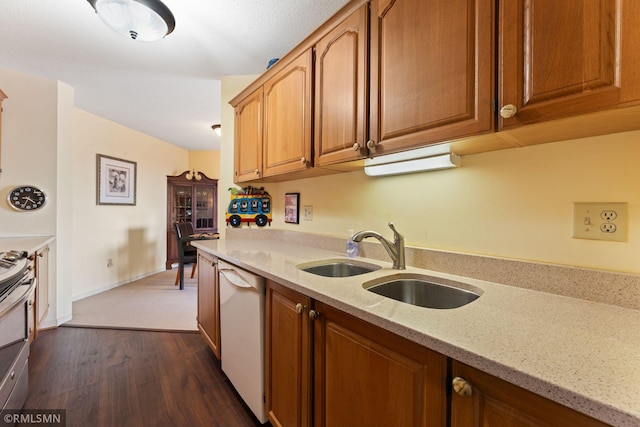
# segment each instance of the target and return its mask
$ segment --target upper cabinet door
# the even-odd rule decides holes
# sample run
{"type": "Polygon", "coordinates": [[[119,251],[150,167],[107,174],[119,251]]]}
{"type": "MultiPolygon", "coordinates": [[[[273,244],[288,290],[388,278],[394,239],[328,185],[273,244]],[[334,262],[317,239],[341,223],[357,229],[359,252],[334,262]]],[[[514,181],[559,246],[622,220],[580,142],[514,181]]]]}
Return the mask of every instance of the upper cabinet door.
{"type": "Polygon", "coordinates": [[[380,154],[476,134],[493,130],[494,50],[494,1],[487,0],[372,0],[371,5],[371,69],[370,138],[376,144],[375,153],[380,154]]]}
{"type": "Polygon", "coordinates": [[[315,61],[315,167],[364,158],[367,153],[366,145],[367,131],[367,74],[368,8],[365,4],[331,31],[316,44],[315,61]]]}
{"type": "Polygon", "coordinates": [[[582,0],[510,0],[500,1],[499,46],[499,129],[508,129],[519,125],[538,122],[617,106],[621,99],[621,0],[586,1],[582,0]],[[509,111],[501,111],[504,106],[515,106],[509,111]]]}
{"type": "Polygon", "coordinates": [[[234,174],[234,182],[238,183],[259,179],[262,175],[262,156],[263,134],[262,120],[263,108],[263,89],[261,86],[250,95],[239,103],[235,108],[235,141],[234,146],[235,150],[234,157],[235,161],[234,174]]]}
{"type": "Polygon", "coordinates": [[[308,49],[271,78],[264,83],[264,105],[263,176],[267,177],[285,173],[306,170],[312,166],[312,87],[313,83],[312,50],[308,49]]]}

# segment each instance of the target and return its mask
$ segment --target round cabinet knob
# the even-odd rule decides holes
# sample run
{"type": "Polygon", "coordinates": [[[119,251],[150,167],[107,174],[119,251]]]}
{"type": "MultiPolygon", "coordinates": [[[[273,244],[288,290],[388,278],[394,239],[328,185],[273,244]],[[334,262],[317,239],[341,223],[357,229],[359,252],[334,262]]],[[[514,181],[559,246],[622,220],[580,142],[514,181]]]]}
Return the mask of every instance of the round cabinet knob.
{"type": "Polygon", "coordinates": [[[297,303],[295,308],[297,313],[300,314],[303,312],[304,308],[304,307],[301,303],[297,303]]]}
{"type": "Polygon", "coordinates": [[[468,397],[472,395],[472,388],[471,384],[464,379],[460,377],[456,377],[452,380],[452,384],[454,391],[463,397],[468,397]]]}
{"type": "Polygon", "coordinates": [[[301,158],[301,162],[303,165],[307,164],[307,159],[304,157],[301,158]]]}
{"type": "Polygon", "coordinates": [[[313,310],[310,310],[309,313],[309,317],[311,320],[315,320],[319,317],[319,313],[313,310]]]}
{"type": "Polygon", "coordinates": [[[360,150],[360,145],[358,143],[354,143],[353,146],[353,150],[357,152],[358,151],[360,150]]]}
{"type": "Polygon", "coordinates": [[[259,175],[260,172],[259,169],[255,169],[255,174],[258,175],[259,175]]]}
{"type": "Polygon", "coordinates": [[[511,118],[515,116],[517,112],[517,108],[515,105],[511,104],[507,104],[500,109],[500,114],[502,118],[511,118]]]}
{"type": "Polygon", "coordinates": [[[371,140],[370,140],[366,142],[366,147],[370,150],[374,149],[376,145],[377,145],[375,141],[371,140]]]}

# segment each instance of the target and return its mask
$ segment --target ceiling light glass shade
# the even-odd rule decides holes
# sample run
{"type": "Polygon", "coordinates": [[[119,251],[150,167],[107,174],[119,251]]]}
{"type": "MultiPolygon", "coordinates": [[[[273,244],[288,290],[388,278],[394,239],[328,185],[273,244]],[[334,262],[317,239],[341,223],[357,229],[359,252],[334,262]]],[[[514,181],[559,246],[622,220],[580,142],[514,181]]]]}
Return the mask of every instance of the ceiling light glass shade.
{"type": "Polygon", "coordinates": [[[396,175],[453,168],[460,167],[462,163],[461,157],[453,153],[438,153],[433,149],[437,147],[425,147],[427,148],[413,150],[381,156],[371,159],[365,159],[365,174],[369,176],[377,176],[396,175]]]}
{"type": "Polygon", "coordinates": [[[174,30],[175,26],[175,20],[170,10],[159,0],[88,0],[104,23],[119,34],[138,41],[158,41],[174,30]]]}

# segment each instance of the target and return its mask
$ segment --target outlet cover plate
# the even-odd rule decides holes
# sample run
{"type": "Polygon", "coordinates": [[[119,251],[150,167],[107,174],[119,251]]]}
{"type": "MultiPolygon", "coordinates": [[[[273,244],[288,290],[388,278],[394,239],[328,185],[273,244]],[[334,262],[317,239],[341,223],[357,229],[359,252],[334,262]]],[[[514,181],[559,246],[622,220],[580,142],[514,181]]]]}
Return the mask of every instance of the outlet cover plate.
{"type": "Polygon", "coordinates": [[[608,203],[604,202],[594,203],[573,202],[573,238],[582,239],[613,241],[623,242],[627,241],[627,230],[628,226],[627,203],[608,203]]]}

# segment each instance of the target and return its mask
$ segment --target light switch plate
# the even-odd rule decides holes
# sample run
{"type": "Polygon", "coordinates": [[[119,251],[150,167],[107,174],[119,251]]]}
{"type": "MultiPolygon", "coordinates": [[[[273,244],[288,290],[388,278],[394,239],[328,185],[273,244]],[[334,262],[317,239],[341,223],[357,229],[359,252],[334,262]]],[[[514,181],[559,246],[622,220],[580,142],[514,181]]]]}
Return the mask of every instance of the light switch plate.
{"type": "Polygon", "coordinates": [[[313,219],[313,206],[311,205],[307,205],[303,206],[303,220],[310,221],[314,220],[313,219]]]}
{"type": "Polygon", "coordinates": [[[628,219],[627,210],[627,203],[590,203],[574,202],[573,209],[573,238],[582,239],[613,241],[623,242],[627,241],[627,223],[628,219]]]}

